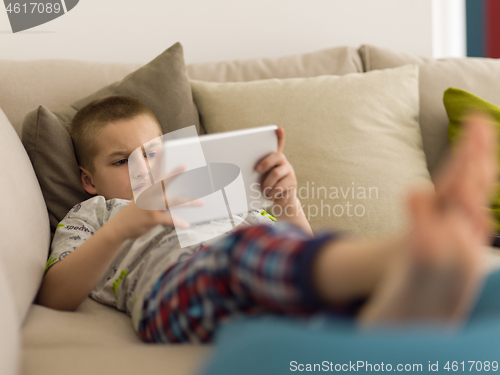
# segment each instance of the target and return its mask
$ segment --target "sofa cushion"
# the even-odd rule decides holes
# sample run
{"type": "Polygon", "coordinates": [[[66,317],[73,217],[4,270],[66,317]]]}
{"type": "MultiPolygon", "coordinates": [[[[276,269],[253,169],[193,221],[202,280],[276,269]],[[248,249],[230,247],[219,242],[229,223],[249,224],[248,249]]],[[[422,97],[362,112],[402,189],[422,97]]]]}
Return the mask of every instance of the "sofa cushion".
{"type": "Polygon", "coordinates": [[[0,258],[5,266],[9,286],[12,291],[16,307],[16,314],[22,323],[38,290],[43,275],[49,247],[50,233],[47,212],[39,185],[29,159],[15,131],[5,115],[0,108],[0,169],[2,173],[2,182],[0,186],[0,224],[2,228],[0,239],[0,258]]]}
{"type": "Polygon", "coordinates": [[[211,350],[211,345],[184,345],[180,346],[164,345],[144,345],[134,330],[129,316],[113,308],[87,298],[75,312],[62,312],[34,304],[24,324],[22,333],[23,351],[22,371],[24,375],[61,374],[90,374],[113,373],[127,374],[136,373],[161,374],[165,372],[179,374],[192,374],[211,350]]]}
{"type": "Polygon", "coordinates": [[[299,186],[299,194],[306,214],[314,229],[329,228],[346,231],[358,236],[377,235],[394,231],[403,227],[405,218],[401,200],[403,192],[409,184],[417,182],[430,186],[430,177],[426,166],[418,120],[418,70],[416,66],[408,66],[403,68],[342,76],[324,76],[313,78],[303,78],[263,80],[244,83],[219,83],[191,81],[194,99],[200,113],[202,123],[208,133],[212,133],[269,124],[276,124],[285,128],[287,133],[285,153],[296,170],[299,186]]]}
{"type": "Polygon", "coordinates": [[[6,269],[3,263],[3,260],[0,256],[0,298],[2,305],[0,312],[0,373],[4,375],[14,375],[18,374],[20,347],[20,322],[18,314],[18,309],[14,300],[13,292],[6,269]]]}
{"type": "Polygon", "coordinates": [[[314,52],[276,58],[266,58],[228,61],[207,63],[191,64],[187,66],[187,73],[190,79],[219,82],[229,82],[248,81],[273,78],[311,77],[329,74],[341,75],[363,71],[362,63],[356,48],[344,46],[314,52]]]}
{"type": "Polygon", "coordinates": [[[186,76],[182,45],[176,43],[148,64],[140,68],[120,81],[105,87],[93,94],[71,104],[52,111],[43,105],[26,116],[23,126],[22,139],[39,180],[49,213],[52,232],[72,206],[91,197],[81,186],[76,158],[68,129],[71,120],[78,110],[93,100],[104,96],[113,94],[134,96],[149,105],[157,117],[165,133],[191,125],[196,125],[199,131],[198,113],[192,99],[191,90],[186,76]]]}
{"type": "Polygon", "coordinates": [[[59,311],[35,304],[31,308],[23,326],[22,337],[23,347],[27,348],[42,347],[54,347],[67,345],[76,346],[124,346],[132,344],[139,344],[143,342],[133,329],[130,317],[114,308],[97,302],[87,297],[75,312],[59,311]]]}
{"type": "Polygon", "coordinates": [[[401,53],[387,49],[369,45],[360,47],[359,52],[362,59],[365,71],[390,68],[408,64],[418,64],[420,68],[420,123],[425,152],[430,172],[434,175],[449,148],[449,144],[447,134],[448,120],[442,100],[443,92],[450,87],[455,87],[472,92],[491,102],[500,102],[500,91],[493,82],[498,82],[500,78],[500,61],[496,59],[478,58],[454,58],[434,60],[409,54],[401,53]]]}
{"type": "Polygon", "coordinates": [[[204,345],[146,345],[142,344],[115,348],[62,346],[54,348],[30,348],[23,351],[22,360],[22,375],[70,375],[135,374],[160,375],[168,374],[185,375],[192,375],[200,373],[199,369],[204,365],[212,351],[211,347],[204,345]]]}

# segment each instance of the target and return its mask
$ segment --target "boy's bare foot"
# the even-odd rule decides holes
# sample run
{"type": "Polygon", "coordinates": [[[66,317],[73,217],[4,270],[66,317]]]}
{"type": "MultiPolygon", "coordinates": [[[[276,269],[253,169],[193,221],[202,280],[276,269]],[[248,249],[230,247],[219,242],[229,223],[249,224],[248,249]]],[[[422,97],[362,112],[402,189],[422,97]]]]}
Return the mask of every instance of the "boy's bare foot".
{"type": "Polygon", "coordinates": [[[361,326],[399,325],[403,323],[424,321],[454,326],[464,320],[472,305],[481,283],[481,246],[486,244],[492,221],[487,209],[489,197],[497,180],[496,149],[497,137],[489,117],[481,114],[473,114],[468,117],[463,139],[435,182],[435,192],[414,192],[409,195],[409,208],[413,223],[412,232],[405,238],[406,244],[375,289],[359,316],[361,326]]]}

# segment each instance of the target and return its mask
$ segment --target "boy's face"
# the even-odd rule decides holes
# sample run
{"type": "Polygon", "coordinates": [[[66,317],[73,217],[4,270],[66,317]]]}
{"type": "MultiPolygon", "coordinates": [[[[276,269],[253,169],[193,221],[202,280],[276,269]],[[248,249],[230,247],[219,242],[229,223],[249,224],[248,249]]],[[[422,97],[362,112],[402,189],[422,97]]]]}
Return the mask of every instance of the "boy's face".
{"type": "MultiPolygon", "coordinates": [[[[161,136],[158,126],[154,120],[146,115],[140,115],[131,119],[121,120],[106,125],[100,132],[97,139],[98,145],[98,152],[93,161],[94,170],[91,172],[80,166],[82,183],[85,190],[91,194],[96,194],[101,195],[108,199],[118,198],[123,199],[134,200],[129,174],[128,157],[133,151],[147,142],[153,139],[161,136]]],[[[140,178],[145,179],[149,178],[147,171],[142,171],[134,178],[140,178]]]]}

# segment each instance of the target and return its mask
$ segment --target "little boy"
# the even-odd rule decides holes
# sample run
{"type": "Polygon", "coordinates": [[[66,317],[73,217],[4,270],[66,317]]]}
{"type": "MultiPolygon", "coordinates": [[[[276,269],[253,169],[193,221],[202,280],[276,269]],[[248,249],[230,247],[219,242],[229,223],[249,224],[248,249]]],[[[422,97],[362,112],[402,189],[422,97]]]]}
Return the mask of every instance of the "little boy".
{"type": "MultiPolygon", "coordinates": [[[[138,208],[134,203],[127,160],[132,151],[161,134],[161,129],[152,111],[137,99],[112,95],[92,102],[78,112],[71,125],[71,134],[80,166],[82,186],[94,197],[73,207],[57,228],[53,241],[47,270],[38,297],[39,304],[62,310],[75,310],[88,295],[100,302],[115,306],[131,315],[134,327],[145,342],[206,342],[211,340],[219,323],[229,317],[244,314],[269,313],[302,315],[332,308],[343,308],[361,300],[366,301],[355,314],[361,325],[394,324],[414,320],[430,320],[454,324],[465,318],[480,280],[480,246],[486,243],[490,219],[484,208],[496,180],[495,143],[492,128],[484,116],[477,115],[468,120],[464,141],[437,180],[435,192],[412,192],[408,198],[413,225],[411,232],[375,241],[363,241],[326,234],[314,238],[296,195],[297,182],[293,169],[283,154],[284,130],[278,129],[279,150],[257,164],[257,171],[263,174],[262,187],[278,206],[289,207],[278,221],[290,223],[275,225],[268,217],[252,212],[232,231],[200,245],[180,248],[169,211],[151,211],[138,208]]],[[[193,229],[218,231],[217,221],[200,224],[193,229]]]]}

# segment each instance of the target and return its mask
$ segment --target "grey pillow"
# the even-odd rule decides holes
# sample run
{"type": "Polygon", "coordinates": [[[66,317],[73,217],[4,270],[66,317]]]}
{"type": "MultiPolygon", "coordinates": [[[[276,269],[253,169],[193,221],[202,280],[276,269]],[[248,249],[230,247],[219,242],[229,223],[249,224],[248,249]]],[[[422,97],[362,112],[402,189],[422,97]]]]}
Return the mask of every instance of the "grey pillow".
{"type": "Polygon", "coordinates": [[[193,125],[200,131],[198,112],[192,98],[191,89],[186,74],[182,47],[180,43],[176,43],[149,63],[130,74],[120,81],[107,86],[89,96],[77,101],[70,105],[58,108],[53,111],[41,106],[27,114],[23,124],[22,141],[31,160],[48,209],[51,229],[53,233],[59,222],[74,205],[91,197],[81,186],[78,167],[72,142],[68,132],[69,125],[76,112],[94,99],[112,94],[133,96],[145,102],[153,111],[160,122],[164,133],[193,125]]]}

